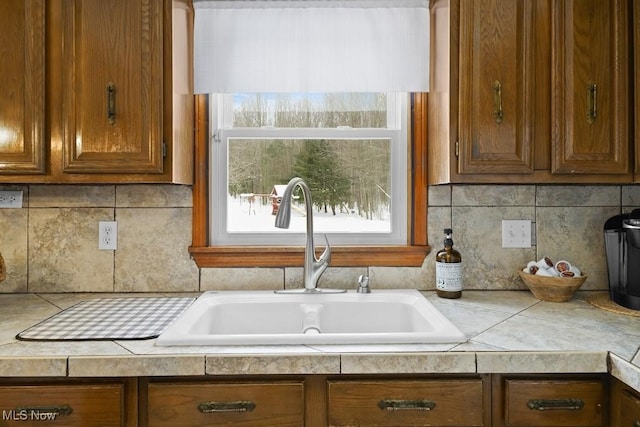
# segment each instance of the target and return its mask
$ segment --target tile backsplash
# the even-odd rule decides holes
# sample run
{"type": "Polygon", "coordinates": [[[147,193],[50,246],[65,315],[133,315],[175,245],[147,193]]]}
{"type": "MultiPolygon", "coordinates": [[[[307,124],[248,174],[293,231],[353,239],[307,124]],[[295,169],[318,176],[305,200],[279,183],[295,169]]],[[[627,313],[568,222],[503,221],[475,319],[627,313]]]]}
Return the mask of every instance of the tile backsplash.
{"type": "MultiPolygon", "coordinates": [[[[0,283],[0,293],[98,292],[185,292],[224,289],[275,289],[301,286],[302,268],[227,268],[199,269],[190,258],[192,202],[191,187],[171,185],[0,185],[0,190],[23,190],[24,196],[23,209],[0,209],[0,251],[7,265],[7,279],[0,283]],[[118,220],[118,249],[114,251],[98,251],[98,222],[104,220],[118,220]]],[[[352,268],[329,268],[320,281],[320,286],[355,288],[359,274],[369,274],[372,288],[416,288],[422,290],[434,290],[434,254],[442,246],[443,228],[453,227],[455,246],[464,257],[464,289],[525,289],[517,273],[528,261],[548,256],[555,260],[565,259],[578,266],[590,276],[582,289],[606,290],[608,286],[603,238],[603,226],[606,219],[640,205],[640,186],[604,185],[600,186],[554,185],[444,185],[429,187],[428,232],[432,250],[421,268],[366,267],[352,268]],[[501,247],[501,222],[504,218],[531,220],[534,225],[533,246],[525,249],[505,249],[501,247]]]]}

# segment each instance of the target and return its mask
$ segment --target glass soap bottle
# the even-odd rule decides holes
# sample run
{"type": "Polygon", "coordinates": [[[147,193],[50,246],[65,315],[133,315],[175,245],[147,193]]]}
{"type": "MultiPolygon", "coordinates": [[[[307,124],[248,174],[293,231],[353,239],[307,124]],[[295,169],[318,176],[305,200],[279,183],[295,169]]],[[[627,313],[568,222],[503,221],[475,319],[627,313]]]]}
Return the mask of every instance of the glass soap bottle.
{"type": "Polygon", "coordinates": [[[437,252],[436,257],[436,291],[438,296],[444,298],[460,298],[462,294],[462,259],[461,255],[457,250],[453,248],[452,229],[448,228],[443,230],[445,234],[444,244],[444,248],[437,252]]]}

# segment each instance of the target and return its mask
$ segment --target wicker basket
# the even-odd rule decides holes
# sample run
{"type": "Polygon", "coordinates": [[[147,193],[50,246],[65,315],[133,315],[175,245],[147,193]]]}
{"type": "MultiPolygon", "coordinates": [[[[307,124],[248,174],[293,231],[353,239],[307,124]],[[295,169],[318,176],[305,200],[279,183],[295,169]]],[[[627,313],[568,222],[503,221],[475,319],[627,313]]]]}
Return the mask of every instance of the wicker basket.
{"type": "Polygon", "coordinates": [[[6,279],[6,266],[2,257],[1,252],[0,254],[0,282],[6,279]]]}
{"type": "Polygon", "coordinates": [[[521,278],[536,298],[544,301],[557,302],[565,302],[571,300],[575,292],[580,288],[587,278],[584,274],[577,277],[551,277],[528,274],[521,271],[519,273],[521,278]]]}

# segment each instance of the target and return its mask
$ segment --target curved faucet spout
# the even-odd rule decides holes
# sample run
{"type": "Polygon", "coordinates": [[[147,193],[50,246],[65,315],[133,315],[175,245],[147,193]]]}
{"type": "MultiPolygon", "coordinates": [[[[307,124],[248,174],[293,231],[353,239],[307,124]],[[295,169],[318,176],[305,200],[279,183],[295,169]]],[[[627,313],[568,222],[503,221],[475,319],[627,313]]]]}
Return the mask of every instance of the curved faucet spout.
{"type": "Polygon", "coordinates": [[[303,270],[303,276],[304,290],[310,292],[318,292],[317,283],[320,277],[327,268],[331,258],[331,250],[327,236],[324,235],[326,243],[325,249],[320,257],[316,257],[313,236],[313,206],[310,189],[302,178],[296,177],[289,181],[281,200],[275,219],[275,226],[279,228],[288,228],[290,224],[291,214],[291,203],[293,192],[296,186],[302,190],[306,209],[306,240],[303,270]]]}

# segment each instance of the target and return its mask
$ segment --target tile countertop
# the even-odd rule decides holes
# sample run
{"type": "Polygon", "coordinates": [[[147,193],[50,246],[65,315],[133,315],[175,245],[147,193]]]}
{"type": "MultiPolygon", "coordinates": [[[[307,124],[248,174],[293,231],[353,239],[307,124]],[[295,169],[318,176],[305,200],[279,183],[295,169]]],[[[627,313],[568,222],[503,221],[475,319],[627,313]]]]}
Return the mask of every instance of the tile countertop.
{"type": "Polygon", "coordinates": [[[142,296],[138,294],[0,294],[0,377],[78,377],[291,374],[498,373],[609,373],[640,391],[640,318],[611,313],[591,306],[585,299],[589,292],[579,292],[572,301],[564,303],[540,302],[527,291],[464,291],[461,300],[440,299],[432,292],[424,292],[425,296],[467,336],[468,341],[458,344],[334,346],[186,347],[155,347],[155,340],[55,342],[28,342],[15,340],[15,334],[78,302],[93,298],[142,296]]]}

